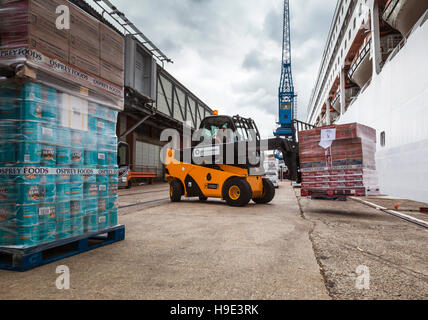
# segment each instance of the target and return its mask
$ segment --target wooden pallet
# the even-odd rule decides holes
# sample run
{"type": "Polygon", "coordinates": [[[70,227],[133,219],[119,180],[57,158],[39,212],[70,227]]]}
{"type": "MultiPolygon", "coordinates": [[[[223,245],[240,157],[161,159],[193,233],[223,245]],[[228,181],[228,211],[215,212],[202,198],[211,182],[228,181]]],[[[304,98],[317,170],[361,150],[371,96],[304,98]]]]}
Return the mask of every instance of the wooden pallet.
{"type": "Polygon", "coordinates": [[[16,248],[0,248],[0,270],[18,271],[23,272],[69,257],[123,240],[125,239],[125,226],[121,225],[116,227],[89,233],[64,240],[61,240],[50,243],[32,247],[20,249],[16,248]]]}
{"type": "Polygon", "coordinates": [[[317,195],[319,196],[313,195],[310,198],[313,200],[320,200],[337,201],[347,201],[347,196],[332,196],[334,197],[328,196],[323,196],[317,195]]]}

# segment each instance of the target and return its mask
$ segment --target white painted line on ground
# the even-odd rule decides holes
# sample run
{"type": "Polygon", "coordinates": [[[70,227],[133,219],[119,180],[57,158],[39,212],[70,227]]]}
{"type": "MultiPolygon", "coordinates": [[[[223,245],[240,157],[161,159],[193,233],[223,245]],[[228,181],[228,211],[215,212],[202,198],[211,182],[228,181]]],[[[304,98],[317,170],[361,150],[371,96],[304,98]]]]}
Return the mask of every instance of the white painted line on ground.
{"type": "Polygon", "coordinates": [[[350,197],[350,199],[359,202],[386,213],[395,216],[399,218],[418,225],[428,229],[428,222],[421,220],[416,218],[396,211],[390,210],[388,210],[388,209],[373,203],[354,197],[350,197]]]}

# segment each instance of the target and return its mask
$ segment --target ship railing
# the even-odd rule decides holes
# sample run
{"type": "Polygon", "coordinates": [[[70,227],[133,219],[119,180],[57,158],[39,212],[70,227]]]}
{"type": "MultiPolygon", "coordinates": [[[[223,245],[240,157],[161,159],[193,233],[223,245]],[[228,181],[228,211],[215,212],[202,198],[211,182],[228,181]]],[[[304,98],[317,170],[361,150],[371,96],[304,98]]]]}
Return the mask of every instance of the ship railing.
{"type": "Polygon", "coordinates": [[[341,94],[340,90],[338,90],[335,95],[334,99],[332,100],[331,105],[334,106],[336,102],[337,102],[341,95],[341,94]]]}
{"type": "Polygon", "coordinates": [[[358,68],[364,59],[370,51],[371,47],[372,39],[370,38],[365,45],[360,51],[357,57],[357,58],[351,66],[349,71],[348,73],[348,77],[351,79],[355,72],[358,68]]]}
{"type": "Polygon", "coordinates": [[[420,19],[415,25],[409,32],[399,43],[396,47],[392,52],[385,63],[387,63],[393,59],[401,50],[406,44],[407,42],[407,40],[412,33],[426,21],[428,20],[428,9],[421,17],[420,19]]]}
{"type": "Polygon", "coordinates": [[[408,38],[404,37],[395,48],[389,56],[385,63],[385,64],[392,60],[401,50],[405,45],[407,41],[407,39],[408,38]]]}
{"type": "Polygon", "coordinates": [[[353,105],[355,101],[357,101],[359,96],[363,93],[364,93],[366,89],[370,86],[371,82],[371,78],[358,92],[355,96],[351,97],[349,105],[347,109],[353,105]]]}
{"type": "Polygon", "coordinates": [[[315,125],[314,125],[301,121],[295,119],[295,120],[292,121],[293,141],[297,141],[297,137],[299,132],[313,129],[314,127],[315,129],[315,125]]]}
{"type": "Polygon", "coordinates": [[[394,11],[398,4],[400,0],[390,0],[386,3],[385,8],[385,9],[383,13],[383,19],[387,22],[391,15],[394,11]]]}

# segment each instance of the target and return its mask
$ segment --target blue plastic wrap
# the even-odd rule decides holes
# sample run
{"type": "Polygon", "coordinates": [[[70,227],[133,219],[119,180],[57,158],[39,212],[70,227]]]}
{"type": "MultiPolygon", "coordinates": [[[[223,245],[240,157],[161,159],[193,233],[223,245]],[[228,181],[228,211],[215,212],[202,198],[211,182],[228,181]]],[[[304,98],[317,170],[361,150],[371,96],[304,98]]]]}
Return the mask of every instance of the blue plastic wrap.
{"type": "Polygon", "coordinates": [[[8,80],[0,83],[0,246],[13,247],[29,247],[71,237],[117,225],[117,183],[118,179],[116,123],[118,112],[109,108],[83,100],[38,83],[19,83],[8,80]]]}

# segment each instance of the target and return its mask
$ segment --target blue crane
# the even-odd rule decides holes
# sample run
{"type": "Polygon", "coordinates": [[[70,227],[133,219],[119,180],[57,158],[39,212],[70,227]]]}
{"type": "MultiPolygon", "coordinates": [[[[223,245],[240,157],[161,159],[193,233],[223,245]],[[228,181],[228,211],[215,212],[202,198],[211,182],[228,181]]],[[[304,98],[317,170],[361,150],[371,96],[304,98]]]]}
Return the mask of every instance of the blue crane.
{"type": "Polygon", "coordinates": [[[293,122],[295,115],[295,100],[296,96],[295,94],[292,75],[291,52],[290,27],[289,0],[284,0],[283,27],[283,33],[281,75],[279,90],[279,126],[275,133],[276,137],[294,138],[293,126],[293,122]]]}

